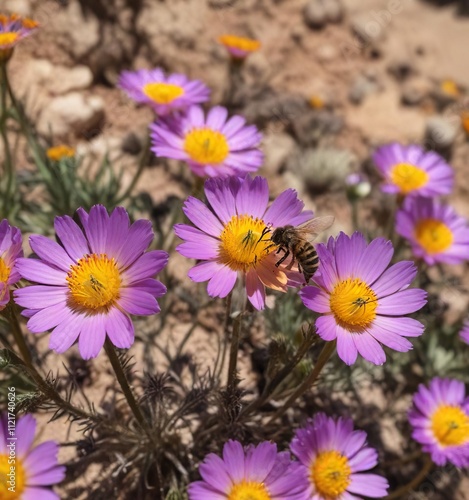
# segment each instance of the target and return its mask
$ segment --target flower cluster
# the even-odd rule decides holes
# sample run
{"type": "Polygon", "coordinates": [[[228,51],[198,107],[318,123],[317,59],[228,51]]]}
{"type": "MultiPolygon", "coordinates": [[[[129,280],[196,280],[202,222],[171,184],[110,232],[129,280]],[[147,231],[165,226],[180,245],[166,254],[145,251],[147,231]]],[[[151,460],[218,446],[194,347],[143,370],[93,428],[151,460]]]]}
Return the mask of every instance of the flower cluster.
{"type": "Polygon", "coordinates": [[[244,449],[238,441],[228,441],[224,446],[222,459],[214,454],[209,454],[199,468],[203,480],[190,484],[188,490],[190,500],[239,500],[243,499],[264,500],[338,500],[348,498],[357,498],[353,494],[364,495],[374,498],[381,498],[386,495],[388,487],[387,479],[375,474],[364,473],[378,464],[377,451],[366,445],[366,432],[354,430],[352,419],[335,419],[320,413],[310,420],[304,428],[297,430],[291,444],[291,451],[297,460],[292,460],[288,452],[278,452],[276,444],[264,442],[256,446],[249,446],[244,449]]]}

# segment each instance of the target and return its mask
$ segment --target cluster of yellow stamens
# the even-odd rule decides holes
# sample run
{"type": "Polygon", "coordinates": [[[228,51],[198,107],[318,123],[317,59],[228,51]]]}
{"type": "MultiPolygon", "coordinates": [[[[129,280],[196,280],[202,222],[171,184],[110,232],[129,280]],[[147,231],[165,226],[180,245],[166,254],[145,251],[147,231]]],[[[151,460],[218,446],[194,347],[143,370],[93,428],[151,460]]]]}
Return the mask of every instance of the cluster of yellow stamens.
{"type": "Polygon", "coordinates": [[[376,294],[365,282],[358,278],[352,279],[351,278],[340,282],[336,285],[330,295],[330,307],[337,323],[348,330],[354,332],[360,332],[365,328],[370,325],[376,316],[376,311],[378,304],[376,294]]]}
{"type": "Polygon", "coordinates": [[[144,85],[143,90],[144,94],[153,101],[158,104],[169,104],[178,98],[184,95],[184,88],[178,85],[168,83],[160,82],[147,83],[149,84],[144,85]]]}
{"type": "Polygon", "coordinates": [[[227,500],[270,500],[271,496],[267,490],[263,483],[252,481],[244,481],[244,480],[232,486],[233,487],[228,495],[227,500]]]}
{"type": "Polygon", "coordinates": [[[434,219],[424,219],[417,223],[414,230],[415,237],[417,241],[427,254],[435,254],[443,252],[451,247],[454,238],[451,229],[441,221],[434,219]]]}
{"type": "Polygon", "coordinates": [[[431,417],[431,427],[434,435],[440,445],[445,446],[459,446],[469,442],[469,417],[459,406],[445,405],[441,405],[433,414],[431,417]]]}
{"type": "Polygon", "coordinates": [[[20,459],[16,457],[14,465],[15,468],[13,477],[15,482],[14,491],[11,491],[7,481],[9,476],[7,476],[11,471],[12,464],[9,463],[10,457],[9,455],[0,454],[0,499],[5,500],[20,500],[25,489],[26,483],[25,471],[20,459]]]}
{"type": "Polygon", "coordinates": [[[184,149],[192,161],[205,165],[216,165],[222,163],[227,157],[230,151],[227,139],[223,133],[205,127],[203,128],[196,128],[187,133],[184,144],[184,149]]]}
{"type": "MultiPolygon", "coordinates": [[[[219,257],[221,262],[227,265],[233,270],[247,272],[250,268],[254,267],[269,253],[269,249],[272,245],[269,236],[266,236],[267,226],[263,220],[247,215],[232,216],[230,221],[226,224],[220,237],[221,241],[219,257]]],[[[275,250],[272,247],[270,251],[275,250]]]]}
{"type": "Polygon", "coordinates": [[[49,148],[46,152],[46,156],[52,161],[60,161],[61,159],[70,158],[74,157],[76,153],[75,149],[66,145],[62,144],[57,146],[49,148]]]}
{"type": "Polygon", "coordinates": [[[335,499],[345,492],[350,483],[351,468],[346,457],[336,451],[326,451],[319,454],[311,466],[310,473],[310,478],[316,489],[319,494],[328,499],[335,499]]]}
{"type": "Polygon", "coordinates": [[[420,188],[421,188],[427,184],[429,180],[429,176],[427,172],[417,166],[407,163],[398,163],[392,167],[390,174],[391,180],[399,189],[402,194],[407,194],[420,188]]]}
{"type": "Polygon", "coordinates": [[[229,48],[233,48],[245,52],[253,52],[259,50],[261,44],[258,40],[245,37],[241,37],[234,35],[227,35],[220,36],[219,42],[229,48]]]}
{"type": "Polygon", "coordinates": [[[66,279],[68,283],[73,306],[95,312],[100,309],[106,309],[112,306],[118,298],[122,280],[114,258],[110,259],[104,254],[92,254],[86,256],[79,260],[77,264],[72,265],[66,279]]]}

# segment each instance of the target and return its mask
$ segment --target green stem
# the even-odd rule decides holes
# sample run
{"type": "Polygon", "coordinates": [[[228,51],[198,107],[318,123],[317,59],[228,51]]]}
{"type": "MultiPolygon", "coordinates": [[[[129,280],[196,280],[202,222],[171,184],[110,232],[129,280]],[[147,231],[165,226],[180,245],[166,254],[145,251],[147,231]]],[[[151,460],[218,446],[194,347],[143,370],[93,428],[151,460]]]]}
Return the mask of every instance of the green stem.
{"type": "Polygon", "coordinates": [[[8,116],[7,107],[8,79],[6,65],[7,64],[3,63],[0,66],[0,77],[1,75],[0,92],[1,111],[0,120],[0,133],[2,137],[2,141],[4,146],[5,156],[5,171],[3,173],[7,180],[5,192],[3,194],[3,205],[4,209],[3,211],[4,215],[8,215],[8,208],[11,204],[11,200],[10,196],[14,194],[14,175],[12,157],[7,134],[7,120],[8,116]]]}
{"type": "Polygon", "coordinates": [[[241,412],[241,416],[246,416],[256,410],[269,401],[270,397],[283,380],[287,377],[303,358],[306,354],[314,341],[314,335],[311,335],[311,331],[310,331],[296,353],[290,361],[269,381],[260,397],[252,402],[241,412]]]}
{"type": "Polygon", "coordinates": [[[96,420],[96,416],[88,413],[72,405],[61,397],[52,386],[45,381],[33,365],[30,353],[23,336],[19,322],[16,313],[13,308],[9,305],[9,311],[4,313],[8,320],[11,326],[13,335],[23,358],[22,360],[25,366],[27,371],[31,376],[38,387],[45,396],[56,403],[59,407],[78,418],[96,420]]]}
{"type": "MultiPolygon", "coordinates": [[[[223,345],[221,345],[219,340],[216,361],[215,359],[214,374],[215,378],[220,379],[224,363],[226,353],[227,343],[227,335],[229,323],[231,315],[232,291],[228,295],[225,300],[225,318],[223,334],[223,345]]],[[[220,340],[221,336],[218,337],[220,340]]]]}
{"type": "Polygon", "coordinates": [[[313,369],[309,375],[300,385],[287,400],[277,411],[271,418],[268,423],[269,423],[282,416],[292,405],[297,399],[309,389],[316,380],[335,349],[336,345],[335,341],[332,341],[325,344],[313,369]]]}
{"type": "Polygon", "coordinates": [[[150,147],[151,143],[150,136],[148,135],[145,142],[144,149],[141,154],[137,170],[130,184],[123,194],[116,200],[116,205],[118,205],[128,198],[132,192],[141,176],[146,166],[147,166],[150,155],[150,147]]]}
{"type": "Polygon", "coordinates": [[[433,467],[433,463],[430,456],[428,454],[425,458],[425,461],[420,471],[410,482],[394,491],[385,497],[384,496],[384,500],[391,500],[396,499],[402,497],[406,493],[412,490],[418,486],[425,478],[433,467]]]}
{"type": "Polygon", "coordinates": [[[227,386],[228,390],[235,388],[237,381],[237,365],[239,345],[240,334],[242,314],[240,314],[233,320],[233,330],[231,340],[229,359],[228,375],[227,386]]]}
{"type": "Polygon", "coordinates": [[[127,379],[114,347],[107,337],[104,346],[106,352],[121,388],[130,407],[136,419],[142,428],[148,432],[149,430],[148,425],[134,397],[127,379]]]}

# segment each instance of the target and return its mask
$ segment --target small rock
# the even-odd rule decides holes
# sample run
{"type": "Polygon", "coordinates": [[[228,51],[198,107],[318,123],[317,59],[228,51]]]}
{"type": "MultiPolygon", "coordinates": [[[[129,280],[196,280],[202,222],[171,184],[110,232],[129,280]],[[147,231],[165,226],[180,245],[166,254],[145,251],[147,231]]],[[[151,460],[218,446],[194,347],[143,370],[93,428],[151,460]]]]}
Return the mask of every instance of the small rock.
{"type": "Polygon", "coordinates": [[[339,0],[323,0],[324,10],[325,8],[326,15],[328,22],[333,23],[338,23],[342,21],[343,17],[343,6],[339,0]]]}
{"type": "Polygon", "coordinates": [[[31,17],[32,11],[31,4],[29,0],[6,0],[2,8],[2,12],[10,12],[15,13],[21,16],[27,17],[31,17]]]}
{"type": "Polygon", "coordinates": [[[87,66],[79,65],[72,68],[67,68],[62,66],[58,67],[56,66],[54,70],[54,78],[49,82],[48,89],[51,94],[61,95],[78,90],[84,90],[89,89],[93,81],[93,75],[90,69],[87,66]]]}
{"type": "Polygon", "coordinates": [[[413,79],[403,85],[402,89],[401,98],[401,102],[405,105],[410,106],[414,106],[418,105],[429,95],[430,91],[430,84],[427,80],[423,79],[413,79]]]}
{"type": "Polygon", "coordinates": [[[364,45],[368,45],[378,41],[384,38],[386,33],[386,24],[380,23],[368,15],[360,14],[351,19],[351,28],[353,33],[364,45]]]}
{"type": "Polygon", "coordinates": [[[403,81],[407,79],[411,76],[417,74],[413,63],[410,59],[406,58],[398,58],[393,60],[388,64],[387,69],[390,74],[398,81],[403,81]]]}
{"type": "Polygon", "coordinates": [[[300,24],[296,24],[292,29],[290,33],[291,38],[297,43],[301,43],[306,33],[304,26],[300,24]]]}
{"type": "Polygon", "coordinates": [[[334,60],[338,58],[338,53],[337,49],[334,45],[330,44],[323,44],[316,50],[316,54],[317,58],[320,62],[329,62],[334,60]]]}
{"type": "Polygon", "coordinates": [[[326,10],[324,5],[321,0],[310,0],[305,6],[303,11],[303,15],[305,23],[312,29],[320,29],[324,27],[327,23],[328,19],[326,10]]]}
{"type": "Polygon", "coordinates": [[[273,133],[265,135],[263,142],[265,154],[264,166],[262,167],[268,172],[274,174],[278,174],[279,172],[285,164],[286,160],[291,156],[295,148],[295,141],[291,136],[285,133],[273,133]]]}
{"type": "Polygon", "coordinates": [[[433,149],[446,157],[450,157],[451,150],[458,132],[458,124],[443,116],[435,116],[428,119],[425,130],[425,144],[427,148],[433,149]]]}
{"type": "Polygon", "coordinates": [[[121,150],[126,153],[136,156],[141,152],[142,148],[142,143],[141,139],[135,132],[131,131],[131,132],[127,133],[125,137],[123,138],[121,146],[121,150]]]}
{"type": "Polygon", "coordinates": [[[379,86],[376,81],[366,77],[363,75],[359,75],[349,90],[349,94],[348,95],[349,99],[352,103],[357,105],[362,103],[366,97],[373,93],[377,92],[379,90],[379,86]]]}
{"type": "Polygon", "coordinates": [[[317,110],[313,109],[299,115],[296,119],[292,121],[291,128],[291,133],[301,145],[308,146],[316,145],[326,136],[339,133],[342,129],[344,125],[344,119],[333,112],[326,109],[321,109],[317,110]]]}
{"type": "Polygon", "coordinates": [[[78,135],[98,132],[104,116],[104,102],[100,97],[96,96],[87,97],[77,92],[73,92],[62,96],[55,97],[42,111],[39,118],[37,127],[39,132],[45,135],[51,134],[57,136],[64,136],[72,132],[78,135]]]}

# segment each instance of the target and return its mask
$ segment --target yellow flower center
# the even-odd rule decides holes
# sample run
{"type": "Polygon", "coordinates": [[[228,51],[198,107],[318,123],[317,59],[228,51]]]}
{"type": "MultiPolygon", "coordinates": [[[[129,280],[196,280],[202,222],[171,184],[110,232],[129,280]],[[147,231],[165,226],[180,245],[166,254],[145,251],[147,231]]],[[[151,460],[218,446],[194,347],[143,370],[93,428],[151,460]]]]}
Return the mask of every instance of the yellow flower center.
{"type": "Polygon", "coordinates": [[[465,444],[469,441],[469,416],[458,406],[442,405],[434,412],[431,418],[431,427],[434,435],[441,446],[457,446],[465,444]]]}
{"type": "Polygon", "coordinates": [[[0,257],[0,282],[5,283],[6,283],[10,275],[11,270],[10,267],[8,267],[3,258],[0,257]]]}
{"type": "Polygon", "coordinates": [[[0,46],[5,45],[9,45],[13,44],[17,41],[19,34],[16,32],[3,32],[5,33],[0,33],[0,46]]]}
{"type": "Polygon", "coordinates": [[[443,252],[451,246],[453,242],[453,233],[443,222],[433,219],[425,219],[418,222],[414,230],[415,238],[423,249],[429,254],[435,254],[443,252]]]}
{"type": "Polygon", "coordinates": [[[261,238],[264,231],[267,227],[263,220],[246,215],[232,216],[230,221],[226,224],[220,237],[221,243],[219,253],[220,261],[228,266],[233,270],[246,272],[250,268],[256,266],[259,261],[269,253],[268,247],[272,245],[270,241],[267,237],[261,238]]]}
{"type": "Polygon", "coordinates": [[[68,284],[72,300],[75,306],[81,307],[90,310],[94,310],[111,307],[119,297],[119,292],[121,284],[121,277],[114,258],[110,259],[104,254],[92,254],[86,256],[79,260],[77,264],[72,265],[66,279],[68,284]]]}
{"type": "Polygon", "coordinates": [[[233,35],[224,35],[219,38],[220,43],[221,43],[227,47],[236,49],[247,52],[253,52],[259,50],[261,43],[257,40],[244,37],[240,37],[233,35]]]}
{"type": "Polygon", "coordinates": [[[59,161],[64,158],[70,158],[75,156],[75,149],[63,144],[53,147],[49,148],[46,152],[48,158],[53,161],[59,161]]]}
{"type": "Polygon", "coordinates": [[[169,104],[179,97],[184,94],[184,89],[178,85],[160,82],[155,82],[144,85],[143,90],[144,94],[152,100],[158,104],[169,104]]]}
{"type": "Polygon", "coordinates": [[[248,482],[243,480],[243,481],[234,485],[228,495],[227,500],[271,500],[271,497],[264,484],[258,482],[252,481],[248,482]]]}
{"type": "Polygon", "coordinates": [[[202,164],[220,164],[226,159],[229,153],[229,146],[225,135],[220,132],[212,130],[208,128],[195,128],[186,135],[184,146],[185,151],[193,161],[202,164]]]}
{"type": "Polygon", "coordinates": [[[376,316],[377,302],[377,297],[375,293],[365,282],[358,278],[352,279],[351,278],[340,282],[335,286],[330,296],[330,307],[337,323],[348,330],[356,332],[362,331],[365,327],[369,326],[376,316]]]}
{"type": "Polygon", "coordinates": [[[18,500],[21,498],[26,486],[26,481],[25,472],[22,464],[18,457],[14,457],[14,461],[8,454],[0,454],[0,500],[18,500]]]}
{"type": "Polygon", "coordinates": [[[400,190],[402,194],[407,194],[424,186],[428,183],[429,177],[428,173],[416,166],[406,163],[398,163],[391,169],[391,180],[400,190]]]}
{"type": "Polygon", "coordinates": [[[352,471],[347,458],[336,451],[327,451],[319,454],[314,462],[311,466],[310,474],[310,478],[319,493],[324,497],[328,499],[335,499],[345,492],[351,481],[350,476],[352,471]]]}

